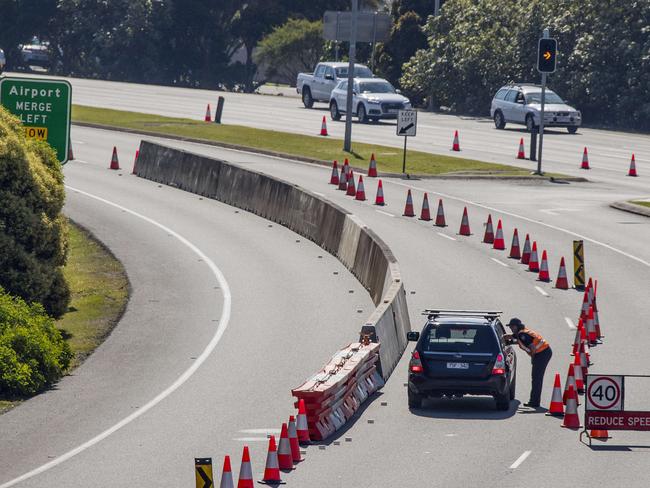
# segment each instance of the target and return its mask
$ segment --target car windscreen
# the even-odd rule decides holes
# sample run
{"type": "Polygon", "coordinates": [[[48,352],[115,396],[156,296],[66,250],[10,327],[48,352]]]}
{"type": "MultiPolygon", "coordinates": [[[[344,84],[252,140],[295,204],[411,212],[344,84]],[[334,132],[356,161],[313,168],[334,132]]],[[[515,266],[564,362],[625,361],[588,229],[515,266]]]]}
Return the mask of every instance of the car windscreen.
{"type": "Polygon", "coordinates": [[[387,82],[374,81],[372,82],[363,82],[359,83],[359,89],[360,93],[395,93],[395,90],[391,84],[387,82]]]}
{"type": "MultiPolygon", "coordinates": [[[[359,78],[372,78],[373,76],[372,72],[366,67],[358,66],[354,68],[354,77],[359,78]]],[[[348,76],[348,67],[340,67],[336,69],[336,74],[337,78],[346,77],[348,76]]]]}
{"type": "MultiPolygon", "coordinates": [[[[565,103],[554,91],[547,90],[545,96],[545,104],[563,104],[565,103]]],[[[526,99],[528,104],[534,103],[539,105],[541,102],[541,90],[540,92],[526,93],[526,99]]]]}
{"type": "Polygon", "coordinates": [[[422,344],[423,350],[427,352],[455,352],[462,353],[466,352],[483,353],[489,353],[498,352],[499,347],[494,331],[488,326],[478,325],[440,324],[431,327],[423,339],[422,344]]]}

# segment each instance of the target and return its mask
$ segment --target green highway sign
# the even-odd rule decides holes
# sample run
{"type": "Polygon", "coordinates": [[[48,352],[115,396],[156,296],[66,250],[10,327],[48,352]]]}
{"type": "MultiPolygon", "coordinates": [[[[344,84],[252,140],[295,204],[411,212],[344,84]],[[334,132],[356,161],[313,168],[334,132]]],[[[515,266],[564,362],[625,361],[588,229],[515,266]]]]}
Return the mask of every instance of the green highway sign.
{"type": "Polygon", "coordinates": [[[0,105],[4,106],[8,111],[20,118],[25,128],[27,136],[46,141],[56,151],[58,159],[62,164],[67,163],[70,139],[71,103],[71,86],[67,81],[32,78],[5,77],[0,79],[0,105]]]}

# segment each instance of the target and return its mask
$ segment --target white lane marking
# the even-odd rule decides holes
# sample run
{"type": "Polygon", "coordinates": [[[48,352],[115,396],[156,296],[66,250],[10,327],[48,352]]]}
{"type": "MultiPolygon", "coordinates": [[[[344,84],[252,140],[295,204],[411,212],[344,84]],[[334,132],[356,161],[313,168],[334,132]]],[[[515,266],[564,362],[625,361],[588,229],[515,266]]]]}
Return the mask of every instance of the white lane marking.
{"type": "Polygon", "coordinates": [[[532,451],[529,450],[524,452],[509,468],[510,469],[515,469],[517,468],[528,458],[532,451]]]}
{"type": "Polygon", "coordinates": [[[376,210],[376,212],[386,215],[390,217],[395,217],[395,215],[381,210],[376,210]]]}
{"type": "Polygon", "coordinates": [[[490,259],[499,264],[502,266],[506,267],[510,267],[509,265],[495,258],[491,257],[490,259]]]}
{"type": "Polygon", "coordinates": [[[70,161],[72,162],[76,162],[84,164],[92,164],[88,162],[83,160],[78,159],[74,159],[70,161]]]}
{"type": "Polygon", "coordinates": [[[574,329],[576,329],[576,327],[572,320],[570,318],[566,317],[565,316],[565,320],[569,328],[574,329]]]}
{"type": "Polygon", "coordinates": [[[453,241],[457,241],[457,239],[453,237],[452,237],[440,232],[437,232],[438,235],[442,237],[446,238],[453,241]]]}
{"type": "Polygon", "coordinates": [[[128,213],[153,225],[177,239],[186,246],[208,265],[218,282],[223,296],[223,309],[219,321],[219,325],[210,341],[203,351],[186,371],[181,374],[172,384],[143,406],[111,427],[82,444],[47,463],[1,485],[0,488],[8,488],[44,472],[68,460],[102,441],[123,427],[132,422],[155,406],[170,395],[187,381],[209,357],[220,341],[229,323],[231,312],[232,297],[229,285],[221,271],[212,260],[197,247],[184,237],[159,222],[113,202],[100,197],[66,185],[66,188],[128,213]]]}
{"type": "Polygon", "coordinates": [[[79,145],[85,145],[86,143],[82,141],[74,140],[70,141],[74,144],[79,145]]]}
{"type": "Polygon", "coordinates": [[[241,433],[248,434],[278,434],[282,431],[280,429],[270,428],[262,428],[258,429],[246,429],[238,431],[241,433]]]}
{"type": "Polygon", "coordinates": [[[539,211],[546,214],[556,216],[560,214],[557,212],[577,212],[581,211],[581,209],[573,208],[553,208],[549,209],[540,209],[539,211]]]}
{"type": "MultiPolygon", "coordinates": [[[[550,295],[547,292],[540,287],[539,286],[535,286],[535,288],[538,292],[544,296],[548,297],[550,295]]],[[[0,488],[2,488],[1,486],[0,488]]]]}
{"type": "Polygon", "coordinates": [[[237,438],[233,438],[234,441],[245,442],[266,442],[268,441],[268,437],[239,437],[237,438]]]}
{"type": "Polygon", "coordinates": [[[447,433],[449,434],[445,434],[445,437],[455,437],[459,434],[451,433],[447,433]]]}

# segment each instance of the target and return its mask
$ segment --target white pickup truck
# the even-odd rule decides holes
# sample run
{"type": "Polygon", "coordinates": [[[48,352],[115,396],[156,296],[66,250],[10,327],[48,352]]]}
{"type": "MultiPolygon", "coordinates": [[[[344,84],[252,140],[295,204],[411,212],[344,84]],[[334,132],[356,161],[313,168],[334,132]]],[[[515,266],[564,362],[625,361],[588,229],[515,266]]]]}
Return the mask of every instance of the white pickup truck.
{"type": "MultiPolygon", "coordinates": [[[[313,74],[303,73],[298,73],[296,88],[298,93],[302,95],[302,100],[305,108],[312,108],[314,102],[320,102],[329,103],[331,92],[340,81],[348,79],[348,63],[344,62],[322,62],[317,65],[313,74]]],[[[355,64],[354,73],[354,77],[359,78],[371,78],[374,76],[370,70],[365,65],[355,64]]]]}

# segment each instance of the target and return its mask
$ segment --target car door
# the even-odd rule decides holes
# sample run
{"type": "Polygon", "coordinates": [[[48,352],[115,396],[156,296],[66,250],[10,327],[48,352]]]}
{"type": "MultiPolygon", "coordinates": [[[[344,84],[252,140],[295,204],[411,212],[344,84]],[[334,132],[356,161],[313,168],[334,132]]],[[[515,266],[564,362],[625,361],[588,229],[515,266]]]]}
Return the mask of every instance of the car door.
{"type": "Polygon", "coordinates": [[[518,123],[525,123],[526,109],[525,98],[523,92],[518,91],[515,97],[515,101],[512,107],[512,121],[518,123]]]}
{"type": "Polygon", "coordinates": [[[506,333],[501,322],[497,321],[495,325],[495,329],[497,333],[501,347],[504,353],[506,365],[507,370],[511,379],[516,371],[516,357],[515,352],[512,346],[506,343],[504,337],[506,333]]]}
{"type": "Polygon", "coordinates": [[[326,66],[322,65],[319,65],[314,73],[314,77],[312,85],[312,97],[317,100],[321,100],[324,99],[323,93],[324,89],[324,77],[326,66]]]}
{"type": "Polygon", "coordinates": [[[329,99],[331,92],[335,87],[338,82],[336,80],[335,72],[334,68],[327,66],[324,73],[323,86],[324,95],[324,99],[329,99]]]}
{"type": "Polygon", "coordinates": [[[510,89],[506,95],[503,101],[503,111],[506,122],[513,122],[515,100],[520,90],[514,89],[510,89]]]}

